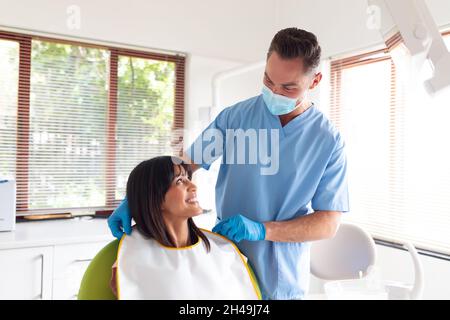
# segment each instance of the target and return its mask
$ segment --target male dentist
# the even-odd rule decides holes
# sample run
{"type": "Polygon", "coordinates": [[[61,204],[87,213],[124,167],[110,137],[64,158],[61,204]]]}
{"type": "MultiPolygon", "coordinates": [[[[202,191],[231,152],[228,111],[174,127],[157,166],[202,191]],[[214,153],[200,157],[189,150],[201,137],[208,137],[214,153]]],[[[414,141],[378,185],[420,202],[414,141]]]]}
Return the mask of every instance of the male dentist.
{"type": "MultiPolygon", "coordinates": [[[[193,169],[203,168],[208,170],[212,162],[222,156],[222,160],[216,186],[216,210],[220,222],[212,230],[236,242],[243,254],[247,256],[256,273],[264,299],[303,299],[308,290],[310,274],[310,241],[333,238],[340,224],[341,213],[349,211],[347,176],[347,163],[344,149],[345,145],[341,135],[325,116],[308,98],[308,92],[317,87],[323,76],[317,71],[321,56],[321,49],[314,34],[297,28],[288,28],[278,32],[273,39],[268,52],[262,94],[223,110],[186,152],[186,158],[191,160],[193,169]],[[236,138],[236,132],[246,133],[245,138],[259,136],[256,146],[242,145],[243,139],[236,138]],[[216,148],[211,148],[206,136],[211,137],[211,130],[215,136],[216,148]],[[244,153],[239,156],[241,163],[236,163],[236,154],[244,149],[244,153]],[[271,152],[271,168],[267,168],[268,162],[267,152],[271,152]],[[255,162],[255,152],[261,156],[255,162]],[[223,136],[217,140],[217,133],[223,136]]],[[[113,234],[119,239],[122,235],[121,227],[127,233],[131,233],[131,217],[125,200],[115,211],[108,221],[113,234]]]]}

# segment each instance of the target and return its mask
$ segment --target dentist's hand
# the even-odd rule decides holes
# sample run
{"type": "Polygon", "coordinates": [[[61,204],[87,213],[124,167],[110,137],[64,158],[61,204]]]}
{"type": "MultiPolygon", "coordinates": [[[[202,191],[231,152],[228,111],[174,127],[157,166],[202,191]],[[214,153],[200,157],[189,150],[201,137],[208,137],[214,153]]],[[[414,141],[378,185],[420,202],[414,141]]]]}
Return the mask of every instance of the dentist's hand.
{"type": "Polygon", "coordinates": [[[214,227],[212,231],[220,234],[235,242],[239,242],[243,240],[254,241],[260,241],[265,239],[266,233],[266,228],[262,223],[251,220],[241,215],[236,215],[225,220],[221,222],[214,227]]]}
{"type": "Polygon", "coordinates": [[[127,200],[126,197],[119,206],[114,210],[112,214],[108,219],[108,225],[112,233],[119,241],[122,237],[125,230],[126,235],[131,235],[132,230],[131,229],[131,221],[132,219],[127,200]]]}

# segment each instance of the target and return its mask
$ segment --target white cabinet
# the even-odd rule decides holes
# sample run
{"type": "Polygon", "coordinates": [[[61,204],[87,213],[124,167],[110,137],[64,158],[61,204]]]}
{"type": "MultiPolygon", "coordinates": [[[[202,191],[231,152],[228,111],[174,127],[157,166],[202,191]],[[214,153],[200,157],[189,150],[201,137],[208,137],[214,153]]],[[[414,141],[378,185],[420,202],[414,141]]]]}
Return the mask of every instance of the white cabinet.
{"type": "Polygon", "coordinates": [[[85,244],[61,245],[55,246],[54,251],[53,289],[53,299],[58,300],[65,300],[76,299],[82,278],[90,262],[95,256],[109,241],[104,242],[97,242],[85,244]]]}
{"type": "Polygon", "coordinates": [[[25,248],[20,249],[0,250],[0,300],[7,299],[25,299],[29,300],[40,299],[52,299],[52,285],[53,263],[53,247],[47,247],[25,248]]]}
{"type": "Polygon", "coordinates": [[[109,230],[106,220],[100,219],[77,218],[77,219],[58,221],[45,221],[17,223],[15,232],[0,232],[0,300],[7,299],[76,299],[80,284],[85,271],[91,261],[104,246],[114,239],[109,230]]]}

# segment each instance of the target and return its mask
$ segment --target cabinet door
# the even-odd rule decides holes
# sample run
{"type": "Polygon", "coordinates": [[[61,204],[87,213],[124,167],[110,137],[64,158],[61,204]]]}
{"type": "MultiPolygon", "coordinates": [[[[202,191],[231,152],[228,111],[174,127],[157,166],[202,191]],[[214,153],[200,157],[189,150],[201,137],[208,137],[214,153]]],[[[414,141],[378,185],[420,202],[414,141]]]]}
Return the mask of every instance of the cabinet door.
{"type": "Polygon", "coordinates": [[[28,300],[41,299],[52,299],[52,283],[53,261],[53,247],[37,247],[32,248],[0,250],[0,300],[5,299],[24,299],[28,300]]]}
{"type": "Polygon", "coordinates": [[[65,300],[76,299],[82,278],[90,262],[101,249],[109,243],[109,241],[104,242],[97,242],[82,244],[59,245],[55,246],[54,261],[53,292],[53,299],[58,300],[63,299],[65,300]]]}

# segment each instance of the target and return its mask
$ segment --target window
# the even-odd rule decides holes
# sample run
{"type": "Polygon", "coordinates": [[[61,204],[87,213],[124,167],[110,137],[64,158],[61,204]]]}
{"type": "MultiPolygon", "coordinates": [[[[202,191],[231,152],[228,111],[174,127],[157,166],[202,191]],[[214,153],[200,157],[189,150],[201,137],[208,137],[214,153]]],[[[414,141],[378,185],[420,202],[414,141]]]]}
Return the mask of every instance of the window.
{"type": "Polygon", "coordinates": [[[174,90],[175,64],[171,62],[164,62],[127,56],[118,56],[118,97],[117,120],[117,135],[116,162],[117,166],[116,179],[117,185],[115,199],[124,198],[126,184],[129,174],[136,164],[143,160],[164,154],[171,141],[169,139],[174,119],[173,107],[174,101],[174,90]]]}
{"type": "MultiPolygon", "coordinates": [[[[449,95],[444,95],[435,99],[430,98],[419,84],[414,82],[407,63],[393,63],[397,53],[396,42],[390,48],[340,60],[336,60],[331,63],[331,100],[329,114],[331,119],[341,132],[346,142],[349,165],[349,181],[351,212],[344,218],[366,228],[375,238],[396,242],[410,241],[419,248],[443,253],[450,254],[450,238],[448,234],[450,227],[450,147],[445,138],[450,136],[450,128],[446,120],[450,118],[449,95]]],[[[450,45],[450,39],[446,36],[446,42],[450,45]]]]}
{"type": "Polygon", "coordinates": [[[19,44],[14,41],[4,40],[0,39],[0,156],[0,176],[5,176],[13,177],[15,173],[16,145],[17,133],[16,135],[17,119],[18,82],[19,70],[19,44]]]}
{"type": "Polygon", "coordinates": [[[141,161],[170,151],[171,136],[176,129],[183,128],[184,110],[184,56],[153,53],[79,43],[0,32],[0,175],[14,177],[17,183],[17,206],[18,216],[46,212],[73,212],[112,209],[124,197],[126,181],[131,170],[141,161]]]}
{"type": "Polygon", "coordinates": [[[83,203],[99,208],[105,203],[105,145],[106,120],[108,101],[107,87],[108,79],[108,50],[37,40],[32,40],[30,102],[30,125],[28,171],[28,197],[27,202],[20,201],[20,205],[29,209],[66,208],[78,207],[83,203]]]}

